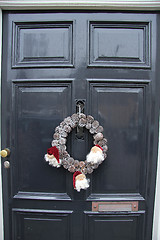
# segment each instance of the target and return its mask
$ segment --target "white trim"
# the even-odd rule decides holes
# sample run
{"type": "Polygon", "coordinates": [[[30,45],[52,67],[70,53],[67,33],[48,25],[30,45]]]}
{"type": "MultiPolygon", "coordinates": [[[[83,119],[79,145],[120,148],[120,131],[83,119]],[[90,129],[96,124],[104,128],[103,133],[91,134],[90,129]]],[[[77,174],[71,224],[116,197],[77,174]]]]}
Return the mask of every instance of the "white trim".
{"type": "MultiPolygon", "coordinates": [[[[0,162],[0,239],[3,239],[3,213],[2,198],[2,188],[1,173],[1,160],[0,162]]],[[[1,59],[2,53],[1,55],[2,46],[1,41],[2,43],[2,11],[0,7],[0,91],[1,89],[1,59]]],[[[0,125],[0,149],[1,147],[1,124],[0,125]]],[[[1,90],[0,92],[0,106],[1,104],[1,90]]],[[[1,115],[1,108],[0,110],[0,117],[1,115]]],[[[1,118],[0,121],[1,122],[1,118]]]]}
{"type": "Polygon", "coordinates": [[[0,7],[3,9],[24,9],[63,9],[98,9],[119,10],[160,10],[160,1],[158,0],[128,0],[112,0],[114,1],[108,0],[57,0],[46,0],[48,1],[42,0],[13,0],[0,0],[0,7]]]}
{"type": "MultiPolygon", "coordinates": [[[[153,231],[152,240],[159,240],[160,238],[160,140],[159,141],[159,145],[158,158],[157,173],[156,186],[155,203],[154,212],[153,231]]],[[[159,140],[160,139],[160,122],[159,120],[159,140]]]]}
{"type": "MultiPolygon", "coordinates": [[[[48,1],[42,0],[37,1],[29,0],[22,1],[14,0],[16,1],[10,0],[6,0],[4,1],[0,0],[0,57],[1,53],[2,25],[2,10],[5,9],[9,10],[12,9],[20,10],[33,9],[39,10],[40,9],[97,9],[120,10],[160,10],[160,0],[155,1],[149,0],[144,1],[144,0],[137,1],[131,0],[126,1],[118,0],[111,1],[105,0],[93,0],[95,1],[89,0],[74,0],[70,1],[64,0],[52,0],[48,1]]],[[[159,206],[160,200],[160,141],[159,143],[159,147],[158,164],[157,173],[156,194],[155,201],[154,216],[153,231],[153,235],[152,240],[156,240],[160,239],[160,204],[159,206]]],[[[4,239],[3,236],[3,217],[2,196],[2,191],[1,180],[0,182],[0,239],[4,239]]],[[[0,81],[1,79],[1,56],[0,58],[0,81]]],[[[1,175],[1,167],[0,168],[0,177],[1,175]]],[[[159,130],[159,138],[160,136],[160,128],[159,130]]],[[[1,165],[1,161],[0,164],[1,165]]]]}

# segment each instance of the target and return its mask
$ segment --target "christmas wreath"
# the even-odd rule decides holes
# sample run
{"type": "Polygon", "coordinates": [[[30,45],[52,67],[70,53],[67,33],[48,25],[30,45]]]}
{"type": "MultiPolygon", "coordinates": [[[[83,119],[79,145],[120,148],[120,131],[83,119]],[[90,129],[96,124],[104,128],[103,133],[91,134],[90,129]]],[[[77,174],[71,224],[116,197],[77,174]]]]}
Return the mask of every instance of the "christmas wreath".
{"type": "Polygon", "coordinates": [[[48,149],[44,157],[46,162],[48,162],[51,166],[59,168],[61,165],[70,172],[73,173],[73,186],[78,192],[82,189],[87,189],[89,186],[89,179],[86,178],[86,174],[91,174],[105,159],[107,155],[106,153],[108,149],[107,144],[107,139],[103,135],[103,127],[99,123],[94,117],[90,115],[86,116],[85,114],[81,113],[76,113],[66,118],[60,123],[60,125],[55,128],[55,132],[53,136],[52,147],[48,149]],[[66,139],[68,135],[74,128],[79,126],[80,127],[84,127],[89,130],[89,132],[93,135],[94,141],[94,145],[91,149],[89,154],[86,157],[85,161],[74,160],[67,151],[66,145],[67,139],[66,139]]]}

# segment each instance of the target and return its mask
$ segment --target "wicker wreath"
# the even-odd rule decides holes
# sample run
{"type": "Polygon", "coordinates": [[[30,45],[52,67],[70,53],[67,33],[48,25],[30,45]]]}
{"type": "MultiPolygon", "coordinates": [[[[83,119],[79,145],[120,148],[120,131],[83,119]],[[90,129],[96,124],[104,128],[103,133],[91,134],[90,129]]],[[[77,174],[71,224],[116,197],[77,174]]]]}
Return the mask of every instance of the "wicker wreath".
{"type": "MultiPolygon", "coordinates": [[[[55,128],[55,132],[53,136],[52,147],[48,149],[47,154],[45,154],[45,159],[51,166],[59,168],[61,165],[70,172],[74,173],[73,178],[73,182],[74,188],[78,191],[75,185],[75,179],[78,175],[82,174],[84,176],[87,174],[91,174],[105,159],[107,155],[106,153],[108,149],[107,144],[107,139],[103,135],[103,127],[99,123],[94,117],[90,115],[86,116],[85,114],[81,113],[76,113],[66,118],[60,123],[60,125],[55,128]],[[66,143],[68,134],[76,127],[84,127],[89,130],[89,132],[93,135],[94,141],[94,146],[91,151],[87,156],[85,161],[76,160],[72,157],[70,155],[67,151],[66,143]]],[[[87,189],[82,187],[79,189],[87,189]]]]}

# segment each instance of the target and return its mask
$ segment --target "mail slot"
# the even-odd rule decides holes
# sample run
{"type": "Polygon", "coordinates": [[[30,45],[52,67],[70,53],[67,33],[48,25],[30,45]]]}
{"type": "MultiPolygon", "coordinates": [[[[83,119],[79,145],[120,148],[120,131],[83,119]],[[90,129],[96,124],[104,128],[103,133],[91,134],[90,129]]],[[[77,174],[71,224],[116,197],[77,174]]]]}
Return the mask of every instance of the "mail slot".
{"type": "Polygon", "coordinates": [[[126,212],[131,211],[138,211],[138,202],[136,201],[134,202],[92,202],[92,211],[95,212],[109,212],[107,211],[115,212],[128,211],[126,212]]]}

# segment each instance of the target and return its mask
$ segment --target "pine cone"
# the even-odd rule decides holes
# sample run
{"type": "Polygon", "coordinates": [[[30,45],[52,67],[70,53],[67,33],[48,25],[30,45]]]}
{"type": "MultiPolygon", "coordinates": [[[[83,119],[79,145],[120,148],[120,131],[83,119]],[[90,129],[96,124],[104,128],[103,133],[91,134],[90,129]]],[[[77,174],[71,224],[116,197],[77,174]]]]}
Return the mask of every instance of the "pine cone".
{"type": "Polygon", "coordinates": [[[60,152],[64,152],[66,149],[66,145],[60,145],[59,150],[60,152]]]}
{"type": "Polygon", "coordinates": [[[65,158],[69,158],[70,157],[69,153],[65,150],[64,152],[63,150],[63,157],[65,158]]]}
{"type": "Polygon", "coordinates": [[[78,121],[80,122],[77,124],[81,127],[84,127],[86,125],[87,121],[86,119],[82,118],[78,121]]]}
{"type": "Polygon", "coordinates": [[[97,129],[99,125],[99,123],[96,119],[92,124],[92,128],[97,129]]]}
{"type": "Polygon", "coordinates": [[[86,128],[87,129],[89,129],[87,130],[91,129],[91,125],[92,127],[91,123],[88,123],[87,121],[86,128]]]}
{"type": "Polygon", "coordinates": [[[89,123],[93,123],[94,119],[91,115],[88,115],[87,118],[87,122],[89,123]]]}
{"type": "Polygon", "coordinates": [[[60,138],[60,134],[58,133],[54,133],[53,137],[56,141],[57,140],[60,138]]]}
{"type": "Polygon", "coordinates": [[[76,168],[79,167],[79,162],[80,161],[76,160],[74,161],[74,165],[76,168]]]}
{"type": "Polygon", "coordinates": [[[64,122],[67,124],[65,125],[70,125],[72,121],[71,118],[72,117],[68,117],[64,119],[64,122]]]}
{"type": "Polygon", "coordinates": [[[65,125],[64,127],[64,131],[68,133],[72,132],[71,131],[71,127],[69,125],[65,125]]]}
{"type": "Polygon", "coordinates": [[[100,127],[96,128],[96,133],[100,133],[104,131],[102,130],[104,130],[102,126],[98,126],[100,127]]]}
{"type": "Polygon", "coordinates": [[[95,141],[99,141],[103,139],[103,134],[102,133],[98,133],[95,135],[94,136],[95,141]]]}
{"type": "Polygon", "coordinates": [[[59,145],[58,140],[53,140],[52,142],[52,146],[58,146],[59,145]]]}
{"type": "Polygon", "coordinates": [[[66,138],[60,138],[59,141],[60,146],[61,145],[65,145],[66,143],[66,138]]]}
{"type": "Polygon", "coordinates": [[[87,169],[87,171],[90,175],[93,171],[93,169],[92,168],[88,166],[87,169]]]}
{"type": "Polygon", "coordinates": [[[108,146],[106,145],[103,146],[103,151],[106,152],[107,152],[108,148],[108,146]]]}
{"type": "Polygon", "coordinates": [[[69,164],[74,164],[74,159],[71,157],[69,158],[68,159],[69,164]]]}
{"type": "Polygon", "coordinates": [[[60,126],[58,126],[55,128],[55,132],[58,132],[59,133],[60,126]]]}
{"type": "Polygon", "coordinates": [[[70,167],[69,165],[68,171],[72,173],[75,172],[75,168],[72,164],[70,167]]]}
{"type": "Polygon", "coordinates": [[[60,128],[61,126],[63,128],[66,124],[63,120],[60,124],[60,128]]]}
{"type": "Polygon", "coordinates": [[[88,131],[92,134],[96,133],[95,132],[95,129],[93,128],[92,128],[88,131]]]}
{"type": "Polygon", "coordinates": [[[99,165],[100,164],[95,164],[92,166],[93,169],[97,169],[99,165]]]}
{"type": "Polygon", "coordinates": [[[62,160],[62,165],[67,165],[68,163],[69,162],[65,159],[62,160]]]}
{"type": "Polygon", "coordinates": [[[72,121],[75,123],[77,123],[79,121],[79,117],[78,114],[73,114],[71,117],[72,121]]]}
{"type": "Polygon", "coordinates": [[[80,161],[79,164],[79,165],[82,169],[85,165],[84,161],[80,161]]]}
{"type": "Polygon", "coordinates": [[[69,164],[63,164],[63,166],[66,170],[67,169],[69,168],[69,164]]]}
{"type": "Polygon", "coordinates": [[[83,168],[82,172],[83,174],[87,174],[87,168],[83,168]]]}
{"type": "Polygon", "coordinates": [[[80,113],[79,116],[79,118],[84,118],[85,120],[86,116],[86,115],[82,113],[80,113]]]}
{"type": "Polygon", "coordinates": [[[61,137],[66,138],[68,135],[66,131],[65,133],[64,129],[62,133],[61,132],[61,137]]]}
{"type": "Polygon", "coordinates": [[[103,138],[102,140],[98,141],[98,145],[100,145],[102,147],[107,144],[107,139],[103,138]]]}

